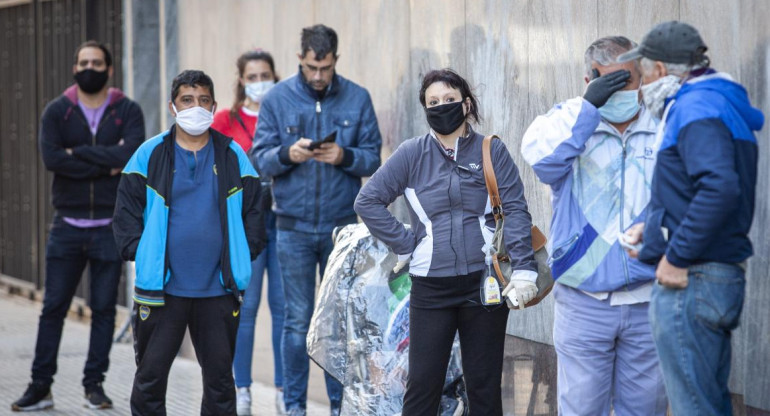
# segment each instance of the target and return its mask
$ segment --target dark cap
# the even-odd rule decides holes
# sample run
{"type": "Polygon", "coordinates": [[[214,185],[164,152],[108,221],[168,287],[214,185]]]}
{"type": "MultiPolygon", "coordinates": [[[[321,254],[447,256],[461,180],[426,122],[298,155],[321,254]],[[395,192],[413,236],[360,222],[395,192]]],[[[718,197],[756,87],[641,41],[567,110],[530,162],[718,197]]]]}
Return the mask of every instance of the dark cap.
{"type": "Polygon", "coordinates": [[[677,63],[694,65],[701,62],[705,57],[704,53],[707,49],[697,30],[688,24],[676,21],[669,21],[657,25],[645,35],[639,46],[619,56],[616,62],[625,62],[643,57],[656,61],[661,61],[667,63],[677,63]]]}

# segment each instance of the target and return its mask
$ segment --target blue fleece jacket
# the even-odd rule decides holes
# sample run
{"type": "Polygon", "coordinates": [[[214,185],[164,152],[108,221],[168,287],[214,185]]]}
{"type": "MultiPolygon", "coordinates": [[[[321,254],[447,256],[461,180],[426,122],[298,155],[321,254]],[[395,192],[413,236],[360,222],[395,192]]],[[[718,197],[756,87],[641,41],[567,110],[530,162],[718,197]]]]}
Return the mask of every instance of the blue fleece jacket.
{"type": "Polygon", "coordinates": [[[757,173],[758,146],[753,132],[762,128],[765,116],[751,105],[745,89],[731,79],[727,74],[711,72],[687,81],[675,96],[665,119],[651,191],[651,200],[644,230],[644,245],[639,258],[646,263],[656,263],[665,254],[669,262],[678,267],[707,262],[740,263],[752,255],[752,247],[748,235],[753,216],[757,173]]]}

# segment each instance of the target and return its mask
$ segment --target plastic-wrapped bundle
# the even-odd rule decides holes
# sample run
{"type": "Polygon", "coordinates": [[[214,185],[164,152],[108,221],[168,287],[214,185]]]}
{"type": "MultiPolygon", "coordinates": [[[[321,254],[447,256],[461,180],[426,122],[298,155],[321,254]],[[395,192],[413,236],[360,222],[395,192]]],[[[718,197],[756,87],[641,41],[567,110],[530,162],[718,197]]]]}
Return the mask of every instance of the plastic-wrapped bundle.
{"type": "MultiPolygon", "coordinates": [[[[409,295],[411,283],[407,269],[395,274],[391,271],[397,259],[385,244],[373,237],[362,223],[344,227],[337,233],[334,248],[329,258],[317,299],[307,338],[308,355],[325,370],[344,385],[341,415],[400,415],[408,370],[409,326],[409,295]]],[[[446,377],[439,415],[466,415],[466,400],[461,368],[459,342],[456,338],[446,377]]]]}

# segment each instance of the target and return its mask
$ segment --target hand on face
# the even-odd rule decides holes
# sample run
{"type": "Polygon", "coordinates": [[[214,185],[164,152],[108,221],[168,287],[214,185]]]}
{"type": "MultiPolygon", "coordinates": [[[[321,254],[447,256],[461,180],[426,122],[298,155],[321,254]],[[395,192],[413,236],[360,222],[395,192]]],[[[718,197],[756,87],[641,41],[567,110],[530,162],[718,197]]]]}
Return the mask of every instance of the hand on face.
{"type": "MultiPolygon", "coordinates": [[[[630,71],[622,69],[599,76],[590,81],[585,91],[583,98],[598,108],[602,107],[614,93],[625,88],[631,76],[630,71]]],[[[594,67],[594,75],[597,76],[600,72],[594,67]]]]}

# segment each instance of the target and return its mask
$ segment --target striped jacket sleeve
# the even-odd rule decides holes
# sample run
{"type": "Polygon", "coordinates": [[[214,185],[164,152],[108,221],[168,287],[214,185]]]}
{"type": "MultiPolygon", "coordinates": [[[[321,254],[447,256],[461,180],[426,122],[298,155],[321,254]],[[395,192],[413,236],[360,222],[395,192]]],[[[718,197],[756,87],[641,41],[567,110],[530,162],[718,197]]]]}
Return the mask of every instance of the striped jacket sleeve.
{"type": "Polygon", "coordinates": [[[546,114],[537,117],[528,128],[523,137],[521,151],[524,158],[532,167],[540,181],[553,187],[558,187],[571,171],[573,160],[585,150],[585,144],[599,125],[600,117],[598,110],[591,104],[579,96],[557,105],[546,114]]]}

